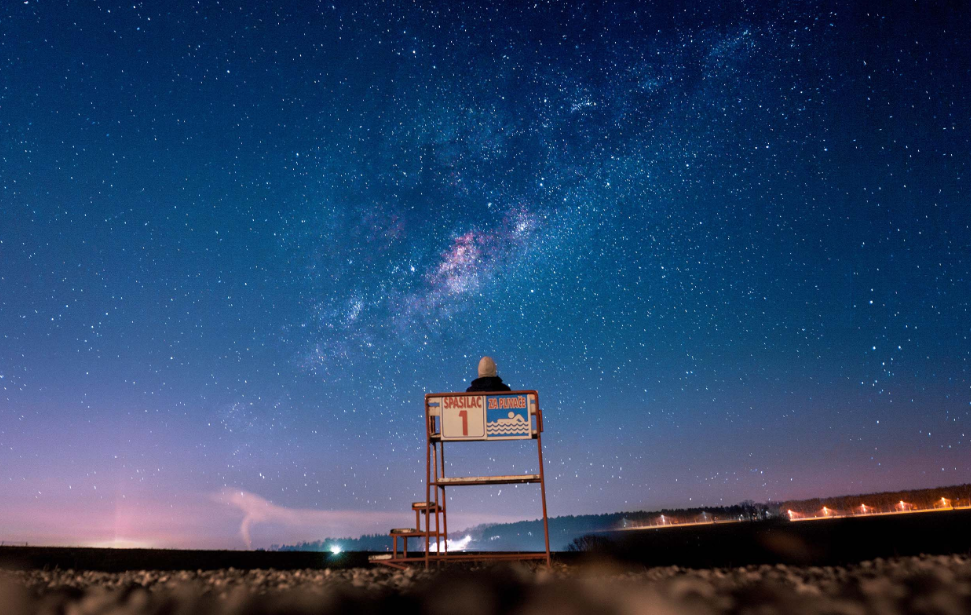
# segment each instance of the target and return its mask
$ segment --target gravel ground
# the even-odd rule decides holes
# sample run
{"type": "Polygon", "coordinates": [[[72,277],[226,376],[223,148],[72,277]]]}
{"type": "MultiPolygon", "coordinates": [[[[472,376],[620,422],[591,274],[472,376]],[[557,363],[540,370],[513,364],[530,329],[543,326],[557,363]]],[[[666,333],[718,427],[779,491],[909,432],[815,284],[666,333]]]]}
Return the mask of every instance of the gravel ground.
{"type": "Polygon", "coordinates": [[[700,614],[732,613],[760,615],[921,613],[946,615],[971,613],[971,557],[957,555],[876,560],[845,567],[814,567],[764,566],[693,571],[675,567],[634,570],[604,564],[532,569],[525,567],[483,568],[436,574],[420,570],[394,571],[377,567],[329,571],[224,570],[171,572],[137,571],[122,573],[78,572],[70,570],[40,571],[0,571],[0,611],[5,615],[49,614],[234,615],[388,612],[403,615],[410,613],[487,615],[495,613],[544,614],[615,613],[700,614]]]}

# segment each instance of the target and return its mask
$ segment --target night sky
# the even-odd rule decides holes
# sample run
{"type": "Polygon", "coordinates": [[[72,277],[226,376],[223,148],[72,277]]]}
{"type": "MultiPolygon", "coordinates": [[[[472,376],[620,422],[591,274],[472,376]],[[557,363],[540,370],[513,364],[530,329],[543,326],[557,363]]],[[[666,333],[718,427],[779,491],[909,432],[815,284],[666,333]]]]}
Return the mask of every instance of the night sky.
{"type": "MultiPolygon", "coordinates": [[[[962,2],[369,2],[141,2],[16,0],[0,6],[0,538],[46,544],[95,544],[242,548],[376,532],[410,523],[410,503],[424,498],[423,393],[466,389],[481,355],[493,355],[506,382],[541,394],[550,515],[727,504],[971,482],[971,10],[962,2]]],[[[540,516],[538,487],[454,489],[449,528],[540,516]]],[[[454,475],[536,471],[535,450],[521,444],[477,443],[450,448],[454,475]]]]}

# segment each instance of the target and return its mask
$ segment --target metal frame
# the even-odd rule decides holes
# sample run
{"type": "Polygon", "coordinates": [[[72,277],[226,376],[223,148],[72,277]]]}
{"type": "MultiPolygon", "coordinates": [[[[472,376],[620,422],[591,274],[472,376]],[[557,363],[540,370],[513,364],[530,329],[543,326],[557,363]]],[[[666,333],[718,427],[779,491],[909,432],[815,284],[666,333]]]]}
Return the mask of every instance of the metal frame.
{"type": "MultiPolygon", "coordinates": [[[[551,564],[542,444],[543,421],[538,392],[533,390],[521,391],[435,393],[425,394],[426,467],[426,502],[434,504],[436,545],[433,555],[430,540],[432,533],[426,514],[425,551],[424,561],[426,568],[433,562],[480,560],[506,560],[545,559],[547,566],[551,564]],[[444,397],[503,395],[532,395],[536,406],[527,408],[531,424],[533,416],[537,418],[535,428],[530,424],[531,438],[536,440],[540,474],[522,475],[450,478],[445,476],[444,451],[445,442],[441,437],[441,407],[432,412],[429,406],[429,399],[444,397]],[[493,485],[511,484],[540,484],[545,546],[545,553],[449,554],[447,548],[447,508],[445,504],[447,486],[493,485]],[[437,431],[435,417],[439,418],[437,431]],[[445,537],[444,550],[441,538],[445,537]],[[441,515],[441,526],[439,526],[439,515],[441,515]],[[432,486],[435,490],[433,499],[432,486]]],[[[493,438],[480,440],[447,440],[456,443],[496,440],[509,441],[522,438],[493,438]]]]}
{"type": "Polygon", "coordinates": [[[433,502],[413,502],[412,507],[416,516],[415,528],[393,528],[389,533],[392,539],[392,550],[390,554],[377,554],[369,556],[369,562],[385,565],[397,569],[407,569],[407,564],[425,562],[424,553],[408,558],[408,539],[426,537],[426,543],[433,534],[436,538],[436,542],[440,541],[442,534],[438,529],[437,518],[436,522],[436,530],[432,532],[430,526],[430,514],[438,514],[438,505],[433,502]],[[399,557],[398,541],[400,537],[403,546],[399,557]],[[425,521],[423,530],[421,519],[423,514],[425,521]]]}

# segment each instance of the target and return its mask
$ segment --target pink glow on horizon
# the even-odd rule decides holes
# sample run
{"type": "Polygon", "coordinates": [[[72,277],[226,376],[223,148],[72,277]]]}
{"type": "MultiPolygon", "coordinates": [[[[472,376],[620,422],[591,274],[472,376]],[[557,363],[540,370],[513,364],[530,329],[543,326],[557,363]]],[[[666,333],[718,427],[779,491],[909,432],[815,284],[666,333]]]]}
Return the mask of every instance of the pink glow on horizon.
{"type": "MultiPolygon", "coordinates": [[[[329,538],[356,537],[364,534],[385,533],[390,528],[414,524],[412,511],[326,510],[289,508],[275,504],[253,493],[228,488],[216,493],[172,496],[168,501],[128,498],[109,501],[92,499],[42,504],[28,501],[5,502],[0,541],[35,545],[134,548],[236,549],[267,548],[274,544],[292,544],[329,538]]],[[[456,514],[449,517],[454,527],[464,528],[487,522],[515,521],[519,518],[456,514]]]]}

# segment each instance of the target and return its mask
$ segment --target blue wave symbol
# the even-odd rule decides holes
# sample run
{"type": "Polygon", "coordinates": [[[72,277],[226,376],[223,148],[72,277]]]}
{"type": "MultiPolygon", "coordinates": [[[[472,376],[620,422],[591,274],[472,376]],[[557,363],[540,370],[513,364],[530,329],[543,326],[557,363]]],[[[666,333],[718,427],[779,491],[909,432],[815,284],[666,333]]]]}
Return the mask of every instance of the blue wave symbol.
{"type": "Polygon", "coordinates": [[[492,435],[496,436],[503,435],[519,435],[528,434],[530,429],[530,424],[522,415],[509,413],[513,415],[510,418],[487,422],[487,435],[492,435]]]}

